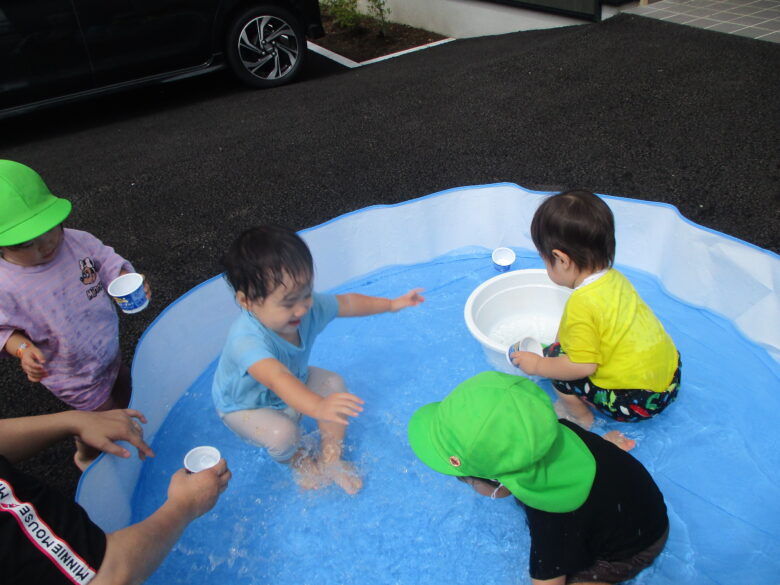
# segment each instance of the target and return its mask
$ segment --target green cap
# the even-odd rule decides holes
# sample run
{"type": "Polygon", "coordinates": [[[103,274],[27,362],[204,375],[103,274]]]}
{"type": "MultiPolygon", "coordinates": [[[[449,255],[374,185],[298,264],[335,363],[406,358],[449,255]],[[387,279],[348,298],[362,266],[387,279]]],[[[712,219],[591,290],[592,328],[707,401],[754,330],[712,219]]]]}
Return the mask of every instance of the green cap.
{"type": "Polygon", "coordinates": [[[421,461],[436,471],[452,476],[471,476],[498,480],[524,504],[548,512],[568,512],[579,508],[588,497],[595,475],[596,465],[592,453],[574,431],[559,423],[548,395],[532,381],[523,377],[491,371],[479,374],[458,385],[443,401],[427,404],[416,411],[409,422],[408,436],[412,449],[421,461]]]}
{"type": "Polygon", "coordinates": [[[71,203],[67,200],[54,196],[37,173],[25,165],[9,160],[0,160],[0,246],[11,246],[31,240],[49,231],[64,221],[71,211],[71,203]]]}

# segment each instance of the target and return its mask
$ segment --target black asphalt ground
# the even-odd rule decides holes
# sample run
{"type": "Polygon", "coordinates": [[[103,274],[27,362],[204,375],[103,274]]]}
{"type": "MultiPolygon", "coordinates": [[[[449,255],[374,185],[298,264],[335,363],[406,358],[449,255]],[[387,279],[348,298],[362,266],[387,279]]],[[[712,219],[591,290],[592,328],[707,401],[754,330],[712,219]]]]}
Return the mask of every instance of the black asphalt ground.
{"type": "MultiPolygon", "coordinates": [[[[138,336],[164,307],[192,287],[219,272],[217,257],[242,228],[269,220],[301,229],[368,205],[399,202],[452,187],[508,181],[532,188],[582,187],[601,193],[672,203],[690,220],[780,253],[780,193],[780,98],[780,45],[623,14],[598,24],[463,40],[349,71],[313,55],[305,78],[294,85],[266,91],[246,91],[224,73],[110,97],[0,122],[0,157],[20,161],[38,170],[55,193],[71,199],[75,207],[67,225],[92,232],[123,254],[148,276],[155,294],[151,307],[137,316],[121,316],[123,353],[129,362],[138,336]]],[[[0,360],[0,417],[53,412],[63,407],[41,387],[26,383],[14,359],[0,360]]],[[[72,446],[66,441],[26,466],[67,491],[74,490],[78,476],[71,462],[72,446]]]]}

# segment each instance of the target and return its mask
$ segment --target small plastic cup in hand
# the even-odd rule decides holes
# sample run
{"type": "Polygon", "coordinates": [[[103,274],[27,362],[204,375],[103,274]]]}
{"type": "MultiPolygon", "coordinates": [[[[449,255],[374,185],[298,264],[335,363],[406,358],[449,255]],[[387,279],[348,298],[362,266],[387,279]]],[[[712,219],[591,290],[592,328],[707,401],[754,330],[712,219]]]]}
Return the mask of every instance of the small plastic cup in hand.
{"type": "Polygon", "coordinates": [[[187,470],[192,473],[196,473],[214,466],[218,463],[221,457],[219,450],[211,446],[200,446],[192,449],[184,456],[184,465],[187,470]]]}
{"type": "Polygon", "coordinates": [[[148,300],[144,288],[144,279],[143,275],[136,273],[128,273],[118,277],[111,282],[108,287],[108,293],[115,301],[124,313],[130,314],[139,312],[146,308],[148,304],[148,300]]]}
{"type": "Polygon", "coordinates": [[[543,357],[543,348],[541,343],[533,337],[527,337],[509,346],[506,353],[507,359],[511,366],[518,367],[511,361],[511,354],[520,351],[526,351],[534,353],[543,357]]]}
{"type": "Polygon", "coordinates": [[[505,247],[500,247],[493,250],[492,257],[493,264],[496,270],[500,272],[505,272],[509,270],[516,258],[515,252],[509,248],[505,247]]]}

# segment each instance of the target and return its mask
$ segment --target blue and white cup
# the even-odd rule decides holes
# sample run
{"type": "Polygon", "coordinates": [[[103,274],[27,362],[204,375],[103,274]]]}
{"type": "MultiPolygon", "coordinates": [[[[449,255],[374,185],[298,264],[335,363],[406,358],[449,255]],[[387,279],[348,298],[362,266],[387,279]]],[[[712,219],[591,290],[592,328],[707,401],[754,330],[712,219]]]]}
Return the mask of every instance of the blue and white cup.
{"type": "Polygon", "coordinates": [[[493,264],[496,270],[500,272],[504,272],[508,271],[513,263],[515,262],[516,256],[515,252],[511,249],[506,247],[500,247],[493,250],[492,257],[493,264]]]}
{"type": "Polygon", "coordinates": [[[146,308],[149,302],[144,291],[144,279],[143,275],[136,273],[128,273],[118,277],[111,282],[108,287],[108,294],[112,297],[123,312],[130,314],[139,312],[146,308]]]}
{"type": "Polygon", "coordinates": [[[507,359],[511,366],[517,368],[517,366],[511,361],[511,354],[520,351],[526,351],[534,353],[543,357],[543,346],[539,341],[532,337],[527,337],[509,346],[506,353],[507,359]]]}
{"type": "Polygon", "coordinates": [[[190,450],[184,457],[184,466],[189,472],[194,473],[213,467],[218,463],[221,457],[219,450],[212,446],[199,446],[190,450]]]}

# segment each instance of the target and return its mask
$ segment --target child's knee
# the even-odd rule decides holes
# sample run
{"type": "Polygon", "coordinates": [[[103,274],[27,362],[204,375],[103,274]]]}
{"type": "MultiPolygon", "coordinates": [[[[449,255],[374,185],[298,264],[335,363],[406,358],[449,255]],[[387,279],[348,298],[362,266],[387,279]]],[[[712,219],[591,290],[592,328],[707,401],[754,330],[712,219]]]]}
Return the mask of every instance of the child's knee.
{"type": "Polygon", "coordinates": [[[274,460],[284,462],[291,458],[297,449],[300,441],[300,433],[297,421],[282,412],[268,409],[238,411],[220,415],[225,425],[245,441],[255,446],[266,449],[274,460]]]}
{"type": "Polygon", "coordinates": [[[321,396],[326,397],[335,393],[347,392],[346,382],[341,375],[334,372],[327,372],[319,387],[318,392],[321,396]]]}
{"type": "Polygon", "coordinates": [[[297,426],[287,425],[273,429],[263,437],[261,442],[266,448],[272,459],[279,462],[286,462],[290,460],[298,449],[300,442],[300,434],[297,426]]]}

